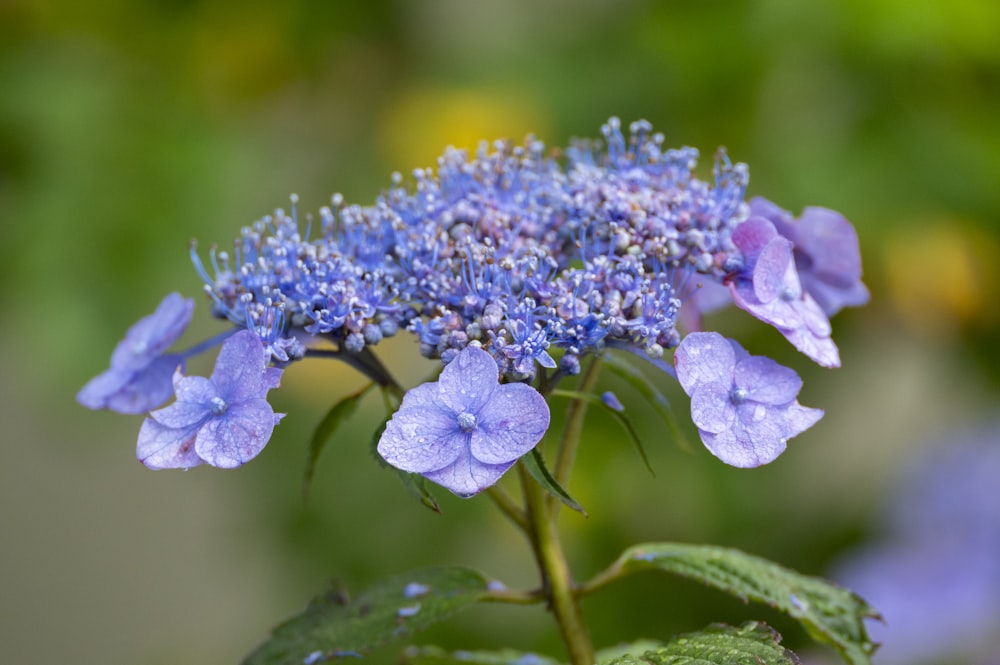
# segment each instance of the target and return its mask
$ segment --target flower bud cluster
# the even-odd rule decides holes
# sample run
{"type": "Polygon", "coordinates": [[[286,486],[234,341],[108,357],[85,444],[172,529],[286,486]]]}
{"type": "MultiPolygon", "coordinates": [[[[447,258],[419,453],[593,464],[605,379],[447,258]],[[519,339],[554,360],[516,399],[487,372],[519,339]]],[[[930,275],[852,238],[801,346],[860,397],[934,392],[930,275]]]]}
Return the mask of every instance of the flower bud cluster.
{"type": "Polygon", "coordinates": [[[637,347],[656,359],[681,341],[676,326],[680,306],[702,282],[720,282],[741,260],[730,235],[750,210],[743,200],[748,178],[746,165],[730,163],[722,151],[717,155],[713,183],[692,176],[698,155],[695,149],[663,150],[663,138],[644,121],[633,122],[627,138],[614,117],[603,128],[604,142],[575,142],[560,159],[547,153],[543,144],[530,138],[522,147],[503,141],[481,145],[475,156],[449,148],[434,169],[415,170],[411,187],[399,175],[372,206],[346,205],[338,195],[321,213],[317,237],[302,233],[295,214],[280,210],[244,229],[232,255],[211,251],[212,275],[193,254],[218,314],[258,331],[277,362],[294,358],[283,339],[296,330],[328,339],[355,354],[404,328],[418,335],[423,355],[448,361],[475,340],[494,354],[509,380],[531,379],[537,367],[556,368],[552,352],[560,348],[563,371],[576,372],[581,354],[601,351],[607,342],[637,347]]]}

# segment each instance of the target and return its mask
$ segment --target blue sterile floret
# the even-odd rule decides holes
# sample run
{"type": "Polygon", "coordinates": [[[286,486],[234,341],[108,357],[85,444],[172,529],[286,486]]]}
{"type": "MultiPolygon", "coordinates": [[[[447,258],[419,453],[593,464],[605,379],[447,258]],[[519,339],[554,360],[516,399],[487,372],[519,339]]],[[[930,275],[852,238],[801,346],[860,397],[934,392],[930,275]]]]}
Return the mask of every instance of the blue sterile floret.
{"type": "Polygon", "coordinates": [[[276,414],[266,400],[267,391],[278,386],[282,370],[265,365],[265,350],[259,338],[247,329],[232,336],[223,344],[211,377],[183,376],[179,371],[174,374],[176,401],[168,407],[149,413],[140,430],[137,448],[137,458],[149,468],[187,468],[204,464],[225,468],[233,468],[242,465],[260,453],[269,439],[274,427],[284,414],[276,414]]]}
{"type": "Polygon", "coordinates": [[[177,293],[170,293],[159,305],[154,313],[145,317],[129,328],[124,339],[117,345],[112,355],[110,368],[90,381],[78,392],[77,399],[82,405],[92,409],[107,409],[128,414],[141,414],[166,402],[173,393],[171,377],[176,369],[183,364],[183,355],[164,353],[181,335],[192,319],[194,300],[185,299],[177,293]]]}
{"type": "MultiPolygon", "coordinates": [[[[385,339],[405,330],[418,338],[421,355],[440,360],[452,382],[488,357],[495,366],[494,388],[553,386],[563,377],[580,373],[582,358],[613,348],[636,352],[673,376],[668,354],[701,328],[703,313],[732,302],[778,329],[802,352],[825,367],[840,364],[827,316],[843,306],[866,301],[853,227],[833,211],[808,207],[799,221],[763,199],[744,202],[749,170],[718,151],[709,181],[694,177],[699,152],[692,148],[664,149],[664,138],[640,119],[625,132],[615,117],[601,127],[602,141],[577,140],[557,154],[530,136],[521,146],[504,140],[481,144],[475,154],[449,147],[432,168],[415,169],[409,179],[397,174],[372,205],[349,204],[339,194],[302,228],[294,196],[290,211],[279,210],[243,229],[231,250],[189,251],[216,316],[232,322],[244,354],[252,338],[260,348],[260,375],[313,355],[336,356],[385,387],[396,384],[372,352],[385,339]]],[[[208,464],[233,467],[258,453],[274,425],[264,408],[266,377],[256,389],[254,407],[213,413],[207,392],[192,392],[194,377],[177,376],[177,403],[148,417],[140,439],[141,457],[153,466],[208,464]],[[240,445],[221,445],[221,424],[250,432],[240,445]]],[[[445,427],[441,409],[414,407],[432,403],[431,388],[420,386],[407,394],[385,446],[390,463],[426,476],[464,495],[489,485],[525,450],[527,438],[504,448],[503,457],[477,455],[479,442],[463,448],[455,442],[481,430],[458,411],[450,422],[462,432],[444,441],[425,434],[426,450],[407,438],[409,429],[445,427]]],[[[131,329],[122,345],[150,347],[125,364],[118,349],[110,369],[87,385],[77,398],[86,406],[141,413],[161,405],[170,395],[170,376],[186,356],[218,343],[226,334],[174,357],[162,355],[190,319],[190,303],[173,294],[156,313],[131,329]]],[[[705,444],[725,461],[744,466],[773,459],[788,437],[808,427],[792,396],[780,405],[786,425],[769,432],[747,425],[744,430],[698,427],[711,435],[705,444]],[[729,434],[753,453],[736,455],[729,434]]],[[[699,413],[744,414],[720,393],[713,407],[701,391],[699,413]]],[[[211,381],[233,384],[229,362],[218,365],[211,381]]],[[[503,422],[516,429],[520,418],[535,422],[530,409],[503,422]]],[[[756,361],[758,383],[765,384],[772,372],[756,361]]],[[[222,353],[235,354],[236,334],[222,353]]],[[[212,396],[230,402],[217,386],[212,396]]]]}
{"type": "Polygon", "coordinates": [[[377,446],[378,453],[390,464],[405,471],[421,474],[460,496],[471,496],[494,484],[506,470],[538,443],[548,428],[550,415],[547,403],[537,390],[523,383],[499,383],[499,367],[493,356],[477,347],[469,346],[444,368],[438,381],[423,384],[407,392],[400,407],[388,422],[377,446]]]}
{"type": "Polygon", "coordinates": [[[690,333],[682,342],[674,355],[677,377],[683,389],[691,398],[691,414],[703,442],[715,456],[730,465],[744,468],[760,466],[776,459],[785,448],[788,439],[808,429],[824,415],[822,410],[801,406],[796,399],[803,383],[795,372],[766,357],[749,355],[738,343],[713,332],[690,333]]]}

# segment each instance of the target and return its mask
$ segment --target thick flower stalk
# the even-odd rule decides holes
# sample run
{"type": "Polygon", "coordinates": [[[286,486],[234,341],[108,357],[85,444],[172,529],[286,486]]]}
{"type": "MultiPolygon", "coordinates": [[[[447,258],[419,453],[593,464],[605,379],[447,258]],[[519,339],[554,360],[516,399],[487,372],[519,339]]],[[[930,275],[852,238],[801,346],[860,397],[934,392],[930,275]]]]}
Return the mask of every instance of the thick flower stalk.
{"type": "Polygon", "coordinates": [[[314,356],[338,357],[384,387],[399,388],[373,352],[382,340],[404,330],[418,337],[420,354],[445,366],[440,381],[411,389],[386,429],[378,450],[391,465],[425,476],[464,497],[485,489],[540,440],[549,422],[544,398],[563,377],[580,374],[582,362],[616,348],[636,352],[678,379],[692,398],[692,416],[708,449],[725,462],[745,467],[767,463],[783,450],[787,439],[812,425],[823,412],[797,405],[799,379],[792,370],[748,354],[716,333],[701,333],[701,314],[729,301],[779,330],[797,348],[824,367],[840,364],[827,315],[866,300],[853,227],[833,211],[809,207],[799,221],[764,198],[745,203],[749,169],[718,151],[711,181],[694,177],[698,152],[691,148],[668,150],[646,121],[633,122],[626,137],[614,117],[602,129],[603,141],[578,141],[556,154],[531,137],[520,147],[504,141],[481,145],[475,155],[449,148],[433,169],[416,169],[408,185],[399,174],[372,205],[346,204],[339,195],[303,228],[295,212],[278,211],[243,229],[231,251],[190,252],[216,316],[228,320],[234,329],[186,352],[166,354],[190,320],[190,304],[173,293],[154,314],[133,327],[113,355],[111,369],[87,385],[77,398],[86,406],[143,414],[176,395],[174,404],[149,414],[140,435],[139,458],[149,466],[239,466],[261,451],[278,419],[264,402],[266,391],[277,386],[277,369],[314,356]],[[186,357],[231,335],[210,380],[174,374],[186,357]],[[251,378],[231,357],[255,357],[251,378]],[[664,356],[675,350],[676,372],[664,356]],[[518,406],[504,412],[506,399],[518,406]]]}

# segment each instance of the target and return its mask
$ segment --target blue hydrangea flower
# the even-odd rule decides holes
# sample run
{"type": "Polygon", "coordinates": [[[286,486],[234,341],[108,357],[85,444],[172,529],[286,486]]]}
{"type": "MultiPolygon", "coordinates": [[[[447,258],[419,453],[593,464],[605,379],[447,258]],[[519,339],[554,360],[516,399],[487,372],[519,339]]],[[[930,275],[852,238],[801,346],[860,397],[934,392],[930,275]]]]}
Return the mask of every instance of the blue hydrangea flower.
{"type": "Polygon", "coordinates": [[[869,292],[861,280],[862,271],[858,236],[850,222],[836,211],[820,207],[806,207],[797,220],[788,212],[763,197],[755,197],[750,202],[751,213],[765,218],[772,222],[779,233],[793,243],[796,267],[804,290],[812,296],[828,316],[832,316],[844,307],[865,305],[870,299],[869,292]]]}
{"type": "Polygon", "coordinates": [[[796,399],[803,383],[794,371],[762,356],[751,356],[737,343],[713,332],[688,334],[676,349],[674,357],[677,377],[683,389],[691,398],[692,418],[706,447],[723,462],[741,468],[757,467],[773,461],[785,450],[788,439],[808,429],[824,415],[822,410],[801,406],[796,399]]]}
{"type": "Polygon", "coordinates": [[[143,413],[166,402],[173,393],[171,377],[176,369],[184,363],[181,355],[164,353],[182,334],[191,320],[195,301],[184,298],[177,293],[171,293],[163,299],[153,314],[146,316],[129,328],[124,339],[117,345],[112,355],[110,368],[90,381],[77,394],[78,403],[92,409],[107,409],[128,414],[143,413]]]}
{"type": "Polygon", "coordinates": [[[265,398],[268,391],[278,386],[282,370],[265,366],[265,347],[252,331],[243,330],[230,337],[222,346],[211,377],[184,376],[178,371],[174,376],[175,402],[167,407],[150,413],[143,423],[138,437],[137,458],[149,468],[186,468],[206,464],[222,468],[232,468],[242,465],[260,453],[269,439],[274,427],[284,414],[275,414],[265,398]]]}
{"type": "Polygon", "coordinates": [[[752,217],[734,230],[732,240],[743,254],[743,268],[728,281],[733,299],[738,306],[761,320],[774,326],[798,349],[820,365],[827,367],[840,367],[839,350],[830,337],[832,331],[827,316],[812,297],[803,290],[795,267],[792,242],[779,234],[771,222],[761,217],[752,217]]]}
{"type": "Polygon", "coordinates": [[[469,345],[444,368],[438,381],[423,384],[407,392],[400,407],[387,424],[377,447],[379,454],[391,465],[408,472],[421,474],[463,498],[473,495],[492,485],[522,456],[531,450],[541,439],[548,427],[550,418],[549,408],[541,394],[529,385],[521,383],[500,384],[498,363],[487,351],[469,345]]]}

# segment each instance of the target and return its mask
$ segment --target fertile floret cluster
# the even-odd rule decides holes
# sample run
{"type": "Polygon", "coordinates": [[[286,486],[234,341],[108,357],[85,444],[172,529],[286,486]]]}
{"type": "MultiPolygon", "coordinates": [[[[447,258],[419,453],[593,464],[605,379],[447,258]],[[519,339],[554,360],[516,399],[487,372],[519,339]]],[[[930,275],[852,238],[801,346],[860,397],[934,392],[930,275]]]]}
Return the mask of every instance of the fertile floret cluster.
{"type": "MultiPolygon", "coordinates": [[[[381,340],[405,329],[418,337],[422,355],[450,364],[469,348],[490,355],[498,367],[493,382],[552,386],[561,376],[578,374],[584,357],[617,347],[637,352],[670,369],[660,358],[699,326],[701,312],[729,301],[779,329],[803,353],[826,367],[840,364],[826,315],[842,306],[865,301],[855,234],[850,224],[836,213],[812,207],[799,223],[768,201],[744,202],[749,170],[719,151],[710,183],[693,176],[698,153],[693,149],[664,150],[662,137],[645,120],[632,123],[627,138],[615,117],[602,127],[603,141],[578,141],[560,153],[550,153],[534,138],[519,146],[503,141],[482,145],[474,156],[449,148],[433,169],[417,169],[409,186],[399,174],[372,206],[347,205],[339,195],[303,230],[293,205],[290,215],[280,210],[244,229],[231,252],[211,250],[207,267],[193,246],[192,257],[213,302],[213,313],[254,334],[266,364],[282,367],[332,344],[334,354],[385,386],[391,380],[371,351],[381,340]],[[833,237],[840,257],[825,249],[818,233],[833,237]]],[[[729,428],[741,418],[714,419],[711,432],[713,452],[732,441],[750,451],[728,457],[763,464],[774,455],[753,452],[761,445],[780,453],[785,439],[812,424],[800,418],[762,445],[760,428],[729,428]]],[[[170,372],[135,374],[143,383],[127,386],[134,370],[113,362],[114,390],[155,395],[162,401],[129,397],[129,404],[155,409],[170,392],[170,372]],[[149,385],[153,376],[162,379],[159,393],[149,385]]],[[[195,455],[158,453],[157,458],[213,463],[212,443],[202,428],[195,455]]],[[[412,470],[446,468],[446,460],[422,458],[392,427],[412,470]]],[[[80,399],[88,406],[114,408],[121,400],[100,393],[104,384],[88,385],[80,399]]],[[[187,439],[187,434],[164,432],[174,422],[160,413],[144,431],[157,431],[157,442],[187,439]]],[[[454,431],[447,446],[428,445],[427,457],[447,447],[450,460],[476,458],[456,454],[454,431]]],[[[733,347],[722,343],[702,346],[727,355],[716,361],[729,368],[733,347]]],[[[492,455],[507,466],[524,453],[525,439],[513,454],[492,455]]],[[[466,494],[483,484],[466,478],[453,484],[466,494]]],[[[228,440],[226,449],[260,450],[256,438],[251,446],[228,440]]],[[[226,455],[227,466],[246,461],[247,454],[226,455]]],[[[277,381],[255,375],[255,386],[274,387],[277,381]]],[[[458,433],[469,438],[472,431],[458,421],[458,433]]],[[[177,337],[172,331],[161,336],[167,345],[177,337]]],[[[171,355],[173,368],[188,354],[171,355]]],[[[795,400],[791,389],[783,409],[795,400]]]]}
{"type": "Polygon", "coordinates": [[[749,215],[743,197],[748,178],[745,164],[731,165],[723,152],[717,155],[714,184],[692,177],[698,153],[692,149],[663,151],[661,134],[651,134],[648,123],[636,122],[627,141],[615,119],[605,126],[606,148],[581,142],[566,151],[565,165],[547,154],[538,140],[516,147],[504,141],[481,147],[475,158],[452,148],[440,158],[437,170],[414,170],[415,186],[402,187],[402,177],[370,207],[351,206],[334,196],[334,207],[321,209],[321,233],[315,238],[303,237],[295,216],[279,211],[244,230],[233,255],[211,253],[212,275],[194,257],[220,314],[258,331],[277,361],[285,362],[292,345],[282,339],[293,330],[327,338],[355,353],[404,328],[419,336],[423,355],[448,361],[475,339],[494,351],[508,380],[531,380],[537,367],[556,368],[551,348],[561,349],[562,371],[574,374],[582,354],[601,351],[607,343],[634,346],[657,358],[681,341],[676,326],[679,307],[701,280],[719,282],[742,261],[731,239],[733,229],[749,215]]]}

